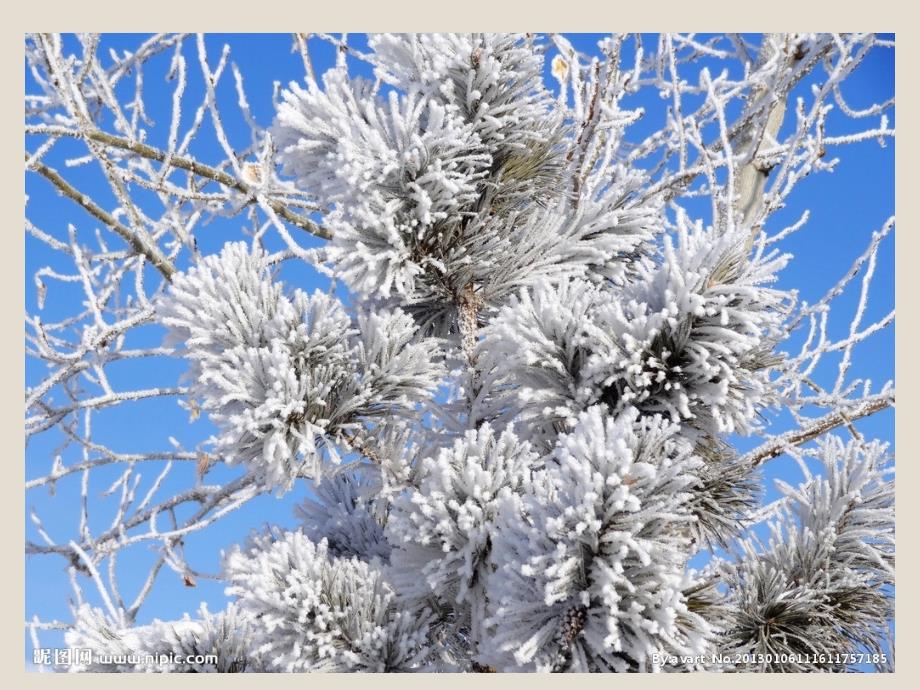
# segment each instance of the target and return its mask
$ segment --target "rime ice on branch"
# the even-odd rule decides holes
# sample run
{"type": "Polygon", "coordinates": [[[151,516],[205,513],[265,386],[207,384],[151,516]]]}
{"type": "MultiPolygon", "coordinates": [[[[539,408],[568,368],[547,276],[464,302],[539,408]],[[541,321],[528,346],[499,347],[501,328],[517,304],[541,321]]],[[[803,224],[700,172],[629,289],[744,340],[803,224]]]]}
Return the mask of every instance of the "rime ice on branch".
{"type": "MultiPolygon", "coordinates": [[[[83,213],[62,231],[27,220],[26,231],[57,259],[34,273],[38,306],[27,315],[27,355],[47,370],[26,392],[26,437],[58,432],[65,441],[57,456],[28,472],[31,492],[80,481],[77,529],[67,536],[31,512],[39,542],[25,544],[33,557],[60,558],[74,585],[73,621],[27,622],[35,641],[44,629],[65,629],[67,644],[126,657],[179,650],[218,655],[218,663],[162,665],[160,671],[698,671],[706,663],[660,661],[723,652],[800,655],[796,660],[718,667],[732,671],[848,670],[820,653],[889,653],[894,594],[893,477],[886,446],[864,438],[859,420],[895,404],[893,383],[876,386],[860,376],[854,351],[895,319],[866,317],[878,256],[895,225],[889,218],[841,280],[811,305],[780,281],[791,261],[785,239],[808,226],[809,214],[782,228],[775,212],[794,203],[799,181],[837,166],[827,151],[891,140],[891,100],[861,108],[847,103],[842,86],[867,55],[893,46],[871,34],[661,35],[655,46],[634,35],[613,34],[585,56],[560,34],[374,34],[360,50],[339,35],[294,35],[305,78],[276,89],[274,123],[259,123],[229,47],[214,56],[204,36],[155,35],[125,55],[104,51],[105,36],[28,35],[25,172],[83,213]],[[211,421],[215,434],[188,450],[163,428],[166,451],[134,452],[110,448],[93,432],[107,408],[164,397],[211,421]],[[220,573],[206,573],[184,540],[271,491],[299,497],[297,529],[268,527],[225,555],[220,573]],[[164,623],[144,604],[171,570],[187,587],[206,576],[226,582],[227,608],[164,623]],[[160,139],[145,108],[145,78],[159,60],[168,64],[172,108],[160,139]],[[761,466],[784,453],[798,460],[804,480],[763,506],[761,466]],[[146,367],[164,357],[181,357],[188,367],[183,380],[125,389],[125,366],[146,367]],[[205,223],[220,216],[245,226],[246,238],[204,254],[197,244],[205,223]],[[118,577],[118,555],[154,548],[150,574],[129,597],[118,577]],[[309,293],[277,277],[283,264],[306,265],[348,290],[309,293]],[[666,98],[667,114],[658,130],[637,138],[644,111],[627,105],[646,92],[666,98]],[[219,84],[231,80],[250,141],[236,141],[219,84]],[[92,199],[82,189],[85,166],[99,168],[112,198],[92,199]],[[319,41],[333,46],[336,64],[318,75],[313,55],[319,41]],[[166,335],[163,345],[138,347],[131,336],[145,327],[166,335]],[[112,465],[122,470],[97,502],[95,478],[112,465]],[[67,141],[86,150],[54,166],[54,147],[67,141]],[[116,504],[110,526],[89,517],[106,499],[116,504]],[[203,161],[194,143],[211,135],[220,154],[203,161]],[[176,467],[194,462],[191,484],[178,490],[176,467]],[[848,329],[839,324],[849,292],[858,293],[848,329]],[[850,123],[843,134],[827,115],[833,105],[850,123]],[[812,83],[810,95],[790,102],[792,90],[812,83]]],[[[76,666],[73,670],[150,670],[127,662],[76,666]]]]}

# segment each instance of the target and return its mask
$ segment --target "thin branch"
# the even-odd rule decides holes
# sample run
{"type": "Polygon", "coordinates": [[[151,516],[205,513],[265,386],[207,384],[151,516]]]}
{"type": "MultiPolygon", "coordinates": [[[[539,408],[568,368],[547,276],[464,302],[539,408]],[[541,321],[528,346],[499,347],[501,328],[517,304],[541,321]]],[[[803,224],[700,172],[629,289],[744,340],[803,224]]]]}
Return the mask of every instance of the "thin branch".
{"type": "MultiPolygon", "coordinates": [[[[36,162],[31,168],[50,181],[63,195],[77,203],[93,216],[110,227],[131,245],[135,252],[147,258],[154,267],[161,272],[166,279],[170,280],[176,270],[172,263],[163,254],[160,249],[119,222],[110,214],[101,208],[86,195],[80,192],[69,184],[57,171],[40,162],[36,162]]],[[[25,161],[29,160],[29,154],[25,153],[25,161]]]]}
{"type": "Polygon", "coordinates": [[[815,420],[803,428],[785,433],[772,439],[746,454],[740,459],[741,463],[756,467],[783,454],[789,448],[800,445],[816,438],[842,425],[849,425],[854,421],[871,415],[895,404],[895,393],[891,392],[869,398],[847,409],[836,410],[815,420]]]}
{"type": "MultiPolygon", "coordinates": [[[[109,146],[127,151],[148,159],[158,162],[168,161],[171,166],[214,181],[224,186],[249,196],[255,195],[255,190],[249,188],[246,184],[227,173],[187,157],[174,155],[140,142],[133,141],[98,130],[89,130],[85,132],[64,127],[48,126],[40,125],[27,128],[27,133],[84,138],[109,146]]],[[[311,220],[289,210],[282,202],[269,199],[268,203],[274,212],[288,222],[322,239],[331,239],[331,233],[311,220]]]]}

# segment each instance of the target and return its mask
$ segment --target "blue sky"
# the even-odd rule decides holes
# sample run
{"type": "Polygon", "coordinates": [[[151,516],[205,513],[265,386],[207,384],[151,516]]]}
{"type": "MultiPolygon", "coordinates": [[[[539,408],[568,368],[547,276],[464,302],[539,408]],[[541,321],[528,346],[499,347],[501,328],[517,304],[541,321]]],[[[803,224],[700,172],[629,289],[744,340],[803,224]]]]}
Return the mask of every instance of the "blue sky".
{"type": "MultiPolygon", "coordinates": [[[[803,300],[815,301],[843,274],[868,243],[869,238],[894,212],[894,141],[883,147],[873,140],[827,152],[842,159],[835,172],[812,175],[801,183],[788,207],[773,216],[767,228],[774,231],[794,222],[805,208],[812,210],[809,224],[780,245],[796,257],[780,277],[780,287],[795,287],[803,300]]],[[[168,450],[170,435],[190,450],[214,431],[205,419],[192,423],[174,399],[155,399],[107,409],[94,420],[97,440],[123,452],[168,450]]],[[[273,84],[302,80],[303,67],[288,35],[214,35],[205,38],[213,67],[225,42],[231,46],[230,58],[244,75],[252,115],[261,126],[271,124],[273,84]]],[[[261,496],[205,532],[188,538],[185,549],[192,567],[205,572],[219,571],[219,554],[264,524],[295,525],[291,507],[304,498],[302,487],[281,498],[261,496]]],[[[69,620],[66,596],[70,589],[64,563],[59,556],[36,556],[26,561],[25,618],[69,620]]],[[[35,225],[56,237],[66,238],[68,223],[76,226],[81,242],[90,243],[98,222],[55,192],[46,181],[33,174],[26,175],[27,215],[35,225]]],[[[174,618],[195,610],[203,600],[215,611],[225,602],[222,584],[204,579],[187,588],[176,574],[165,570],[139,616],[139,622],[174,618]]],[[[26,494],[26,537],[40,541],[27,513],[34,506],[52,537],[63,542],[75,535],[80,491],[79,474],[60,482],[53,497],[44,488],[26,494]]],[[[842,90],[852,107],[861,108],[894,95],[894,50],[874,49],[842,90]]],[[[166,146],[174,82],[166,81],[171,52],[152,59],[144,75],[147,113],[154,123],[148,130],[151,145],[166,146]]],[[[176,385],[186,365],[179,359],[164,359],[144,368],[128,363],[109,368],[114,389],[176,385]]],[[[894,331],[890,328],[855,352],[853,373],[878,383],[894,378],[894,331]]],[[[891,238],[882,245],[866,323],[885,315],[894,305],[894,242],[891,238]]],[[[78,449],[60,449],[63,437],[53,430],[30,440],[26,450],[26,479],[45,474],[59,451],[66,463],[78,459],[78,449]]],[[[228,71],[216,89],[230,143],[240,150],[249,144],[249,133],[238,107],[232,76],[228,71]]],[[[670,100],[648,91],[626,98],[625,106],[642,106],[646,114],[628,133],[634,142],[662,126],[670,100]]],[[[68,267],[30,235],[26,239],[26,308],[34,313],[38,293],[32,279],[35,270],[49,264],[66,272],[68,267]]],[[[123,470],[112,466],[91,477],[90,494],[95,510],[91,528],[103,528],[110,522],[118,500],[100,495],[123,470]]],[[[118,569],[126,600],[133,598],[156,554],[142,547],[123,557],[118,569]]],[[[203,253],[217,252],[225,242],[240,238],[245,219],[217,219],[199,230],[198,243],[203,253]]],[[[66,177],[108,209],[116,205],[96,164],[65,173],[66,177]]],[[[193,38],[183,48],[190,73],[180,132],[189,125],[203,87],[193,38]]],[[[71,313],[82,296],[68,284],[50,283],[42,319],[53,322],[56,315],[71,313]]],[[[327,288],[328,280],[303,264],[287,261],[279,278],[309,291],[327,288]]],[[[857,424],[865,435],[894,442],[894,412],[889,410],[857,424]]],[[[189,152],[211,164],[223,158],[207,119],[189,152]]],[[[66,159],[86,153],[79,141],[57,143],[44,161],[64,172],[66,159]]],[[[839,317],[831,323],[831,333],[844,334],[856,303],[857,291],[850,289],[838,301],[839,317]]],[[[785,456],[770,462],[765,473],[769,488],[774,477],[797,482],[800,472],[785,456]]],[[[140,35],[107,35],[99,51],[135,49],[145,37],[140,35]]],[[[162,489],[164,493],[193,485],[194,466],[180,466],[162,489]]],[[[162,332],[157,326],[146,326],[128,336],[136,346],[160,344],[162,332]]],[[[836,109],[828,117],[828,131],[839,135],[867,123],[853,123],[836,109]]],[[[313,54],[317,71],[322,72],[335,59],[332,47],[317,42],[313,54]]],[[[569,37],[578,49],[593,53],[599,36],[583,34],[569,37]]],[[[26,385],[33,385],[43,377],[42,364],[26,359],[26,385]]],[[[217,468],[208,475],[208,483],[240,475],[237,469],[217,468]]],[[[802,83],[791,96],[809,98],[811,86],[824,75],[819,69],[816,78],[802,83]]],[[[144,466],[140,494],[159,472],[159,465],[144,466]]],[[[705,199],[687,208],[708,222],[709,206],[705,199]]],[[[61,634],[43,633],[43,646],[62,646],[61,634]]],[[[112,247],[122,246],[116,235],[101,230],[112,247]]],[[[83,582],[89,601],[98,601],[91,583],[83,582]]],[[[833,375],[836,365],[830,362],[816,376],[833,375]]],[[[155,215],[157,203],[148,197],[141,203],[155,215]]],[[[38,91],[26,69],[26,92],[38,91]]],[[[349,41],[361,49],[364,38],[355,34],[349,41]]],[[[38,141],[26,136],[26,150],[34,150],[38,141]]],[[[133,90],[133,79],[124,79],[120,88],[133,90]]],[[[738,439],[740,449],[750,447],[751,439],[738,439]]],[[[695,82],[696,72],[691,67],[684,78],[695,82]]],[[[355,64],[355,73],[367,72],[366,66],[355,64]]],[[[646,46],[655,46],[655,37],[646,37],[646,46]]],[[[31,660],[31,643],[27,641],[26,656],[31,660]]],[[[77,45],[71,36],[64,47],[77,45]]],[[[784,128],[793,126],[788,116],[784,128]]]]}

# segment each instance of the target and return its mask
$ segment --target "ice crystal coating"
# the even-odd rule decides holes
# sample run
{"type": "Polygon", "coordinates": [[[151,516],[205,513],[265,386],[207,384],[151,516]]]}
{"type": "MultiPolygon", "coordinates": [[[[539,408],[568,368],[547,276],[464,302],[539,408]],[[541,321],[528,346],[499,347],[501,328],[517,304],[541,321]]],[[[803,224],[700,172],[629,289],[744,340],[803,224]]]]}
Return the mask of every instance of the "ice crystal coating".
{"type": "Polygon", "coordinates": [[[599,405],[579,415],[577,426],[560,440],[552,463],[534,478],[531,489],[522,496],[508,494],[503,500],[493,548],[499,568],[493,577],[494,612],[490,620],[495,645],[503,654],[496,662],[507,669],[518,667],[540,670],[601,671],[654,670],[653,653],[700,653],[710,632],[707,623],[689,610],[686,598],[685,563],[679,554],[686,550],[692,516],[687,506],[700,461],[677,435],[678,427],[659,417],[641,418],[635,410],[610,418],[599,405]],[[680,619],[693,619],[694,627],[689,635],[680,619]]]}
{"type": "Polygon", "coordinates": [[[868,291],[892,217],[840,281],[810,305],[776,281],[789,258],[779,248],[809,217],[781,230],[775,217],[800,179],[835,166],[825,147],[891,138],[883,102],[860,110],[845,105],[841,81],[881,39],[864,34],[660,35],[656,50],[639,36],[612,35],[586,56],[561,34],[378,34],[360,48],[346,36],[294,34],[305,79],[274,89],[275,119],[270,129],[255,124],[237,67],[210,69],[204,35],[196,39],[205,95],[186,139],[177,139],[187,75],[182,36],[156,36],[132,55],[99,58],[98,36],[78,35],[79,55],[53,34],[27,38],[30,77],[42,90],[29,96],[27,144],[44,139],[25,164],[115,232],[123,246],[89,248],[73,226],[65,243],[29,222],[32,239],[73,260],[72,274],[48,266],[35,272],[39,310],[51,280],[81,286],[79,314],[51,323],[31,314],[27,348],[50,372],[27,396],[27,433],[64,432],[63,454],[29,488],[51,488],[82,475],[80,533],[68,544],[33,513],[28,551],[66,558],[77,598],[66,643],[95,653],[72,671],[229,671],[852,671],[846,653],[891,651],[894,580],[893,482],[886,447],[863,438],[860,419],[895,404],[893,388],[850,377],[854,346],[893,323],[894,313],[873,317],[868,291]],[[200,531],[270,490],[298,501],[294,531],[270,525],[223,558],[228,607],[166,623],[138,613],[162,571],[189,587],[203,576],[200,531]],[[191,452],[171,436],[171,452],[118,452],[91,434],[98,410],[168,394],[212,422],[217,432],[191,452]],[[98,207],[50,168],[58,138],[90,144],[88,161],[99,157],[117,198],[98,207]],[[165,50],[176,82],[168,149],[157,150],[143,106],[142,65],[165,50]],[[124,391],[105,366],[176,354],[189,364],[183,385],[124,391]],[[115,581],[117,554],[131,545],[157,549],[156,565],[130,605],[115,581]],[[221,122],[218,80],[231,71],[253,144],[243,151],[221,122]],[[805,481],[763,506],[761,466],[782,454],[797,461],[805,481]],[[243,216],[246,238],[208,254],[195,231],[203,218],[243,216]],[[128,465],[101,498],[119,501],[115,520],[100,533],[90,515],[97,466],[128,465]],[[125,347],[127,330],[152,319],[168,330],[167,347],[125,347]],[[333,279],[327,291],[308,292],[276,279],[283,266],[333,279]],[[795,112],[796,127],[780,130],[789,88],[806,95],[812,68],[825,71],[795,112]],[[831,97],[845,116],[882,124],[839,135],[827,115],[831,97]],[[215,134],[225,159],[199,161],[191,140],[203,130],[215,134]],[[863,275],[847,334],[829,315],[863,275]],[[198,461],[190,489],[169,495],[168,472],[198,461]],[[330,42],[335,65],[316,73],[309,54],[318,42],[330,42]],[[666,104],[651,132],[632,127],[660,95],[666,104]],[[771,655],[763,664],[719,662],[713,653],[771,655]],[[157,219],[133,195],[152,190],[167,208],[157,219]],[[117,81],[135,74],[136,100],[123,108],[117,81]],[[103,607],[90,606],[79,590],[84,579],[96,585],[103,607]],[[166,466],[147,488],[140,475],[153,461],[166,466]],[[196,662],[155,661],[164,654],[191,655],[196,662]],[[746,453],[738,436],[763,437],[746,453]]]}
{"type": "Polygon", "coordinates": [[[259,619],[262,632],[255,644],[272,669],[286,672],[305,671],[353,671],[376,672],[412,670],[425,659],[426,621],[425,615],[409,615],[396,609],[394,594],[378,567],[360,560],[330,557],[326,540],[315,544],[301,532],[288,532],[279,536],[265,535],[254,540],[248,551],[235,550],[228,555],[225,568],[229,585],[227,593],[238,597],[240,609],[259,619]]]}
{"type": "Polygon", "coordinates": [[[370,37],[376,76],[392,87],[385,98],[366,81],[348,78],[343,68],[327,71],[321,91],[293,84],[283,93],[274,132],[283,169],[331,209],[326,221],[333,235],[327,258],[335,271],[362,297],[392,301],[415,315],[419,323],[442,334],[456,328],[458,295],[473,284],[482,303],[492,306],[523,285],[575,275],[622,276],[630,260],[658,230],[660,207],[655,197],[638,204],[630,201],[644,178],[624,168],[586,192],[580,205],[571,205],[571,190],[560,184],[567,161],[560,143],[567,129],[542,81],[543,57],[520,35],[386,35],[370,37]]]}
{"type": "Polygon", "coordinates": [[[196,620],[187,615],[177,621],[168,622],[157,620],[148,625],[131,627],[100,610],[84,604],[75,611],[75,626],[65,634],[66,644],[77,654],[89,650],[92,656],[87,660],[74,659],[68,670],[75,672],[97,672],[223,673],[262,672],[269,670],[260,654],[252,647],[252,637],[257,631],[256,622],[232,603],[223,611],[213,615],[203,604],[196,620]]]}
{"type": "Polygon", "coordinates": [[[336,472],[315,487],[315,497],[309,497],[297,507],[296,512],[303,522],[303,531],[314,543],[326,539],[330,554],[339,558],[355,557],[368,561],[378,558],[385,562],[389,559],[390,546],[386,539],[381,522],[381,510],[377,497],[380,487],[380,477],[372,468],[362,470],[336,472]]]}
{"type": "Polygon", "coordinates": [[[369,420],[412,412],[416,404],[430,395],[443,373],[434,341],[415,338],[416,329],[409,315],[394,309],[361,314],[353,321],[338,300],[319,292],[309,295],[296,289],[290,299],[270,277],[266,254],[262,250],[251,251],[242,243],[232,243],[187,272],[176,276],[167,295],[159,303],[160,321],[170,328],[172,338],[182,343],[191,366],[191,394],[221,431],[214,448],[230,462],[245,462],[262,483],[285,489],[303,472],[317,474],[322,446],[345,440],[369,420]]]}
{"type": "Polygon", "coordinates": [[[498,434],[486,423],[443,450],[436,457],[423,460],[418,486],[406,492],[394,503],[387,527],[387,536],[395,550],[392,558],[391,577],[407,605],[417,608],[434,599],[434,606],[459,608],[460,612],[456,625],[477,640],[481,637],[488,580],[494,568],[491,547],[499,503],[503,495],[522,491],[529,480],[529,474],[538,459],[527,443],[519,440],[511,429],[498,434]]]}
{"type": "Polygon", "coordinates": [[[748,432],[755,413],[776,399],[770,379],[770,367],[781,361],[773,352],[790,299],[788,294],[768,287],[786,257],[757,255],[750,261],[743,257],[744,237],[738,233],[717,234],[711,230],[683,227],[675,242],[666,237],[659,262],[643,261],[637,279],[619,290],[576,280],[556,286],[538,286],[510,300],[485,329],[480,349],[496,395],[496,408],[548,426],[551,440],[556,426],[570,427],[581,410],[602,402],[614,413],[633,407],[645,414],[664,414],[675,422],[684,421],[704,438],[732,432],[748,432]]]}
{"type": "Polygon", "coordinates": [[[732,587],[727,637],[728,646],[740,653],[754,653],[763,661],[749,670],[788,671],[816,670],[839,671],[846,668],[847,661],[832,650],[859,648],[880,655],[893,602],[888,593],[894,585],[894,483],[890,480],[891,468],[885,444],[852,442],[845,443],[833,436],[821,440],[813,454],[820,460],[824,471],[797,488],[780,481],[781,490],[792,501],[780,517],[771,524],[771,538],[765,547],[750,539],[744,542],[746,557],[737,564],[724,564],[732,587]]]}

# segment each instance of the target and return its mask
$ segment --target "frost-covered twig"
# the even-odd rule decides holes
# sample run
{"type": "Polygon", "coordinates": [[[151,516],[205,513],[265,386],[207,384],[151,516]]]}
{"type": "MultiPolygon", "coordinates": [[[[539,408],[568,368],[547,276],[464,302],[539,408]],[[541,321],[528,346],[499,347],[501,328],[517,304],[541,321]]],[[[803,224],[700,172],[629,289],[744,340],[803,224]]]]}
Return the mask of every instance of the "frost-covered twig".
{"type": "Polygon", "coordinates": [[[39,186],[26,202],[26,232],[39,260],[26,316],[26,436],[31,442],[25,490],[73,498],[71,525],[52,519],[50,507],[32,508],[26,553],[66,567],[74,592],[74,621],[26,623],[37,646],[39,631],[67,628],[69,644],[128,653],[215,649],[228,657],[194,670],[658,670],[673,655],[687,671],[728,642],[740,651],[790,650],[796,634],[845,650],[883,648],[871,639],[890,620],[889,486],[882,447],[868,439],[862,419],[895,405],[894,384],[860,378],[860,350],[894,323],[893,303],[877,285],[892,217],[840,281],[809,305],[783,280],[792,233],[818,232],[805,208],[776,228],[777,211],[796,202],[801,181],[838,165],[826,153],[891,141],[893,98],[855,107],[844,85],[870,52],[891,47],[872,34],[663,35],[613,34],[586,51],[562,34],[381,34],[368,36],[365,50],[348,34],[295,34],[293,60],[305,79],[255,92],[230,47],[204,36],[158,34],[119,54],[97,34],[26,36],[26,182],[51,186],[76,213],[66,224],[38,220],[39,186]],[[295,531],[269,527],[212,571],[190,544],[268,493],[307,493],[295,531]],[[221,613],[147,624],[149,603],[171,572],[187,588],[199,578],[225,579],[234,600],[221,613]],[[141,450],[106,432],[115,410],[147,415],[164,402],[208,422],[184,435],[151,424],[154,441],[141,450]],[[758,466],[786,452],[796,460],[805,480],[764,507],[758,466]],[[128,588],[121,577],[133,553],[153,548],[148,570],[128,588]],[[327,292],[302,289],[300,267],[331,283],[327,292]],[[185,360],[184,380],[158,375],[167,357],[185,360]],[[761,549],[750,531],[767,521],[775,544],[761,549]],[[757,436],[761,445],[744,454],[734,448],[736,434],[757,436]],[[259,101],[274,105],[274,123],[259,122],[259,101]],[[688,565],[704,549],[711,558],[702,573],[688,565]],[[850,292],[854,306],[845,329],[838,322],[850,292]],[[846,563],[825,552],[828,543],[856,559],[846,563]],[[803,84],[814,87],[792,104],[788,95],[803,84]],[[636,124],[660,123],[638,138],[636,124]],[[859,505],[860,486],[874,497],[859,505]]]}

